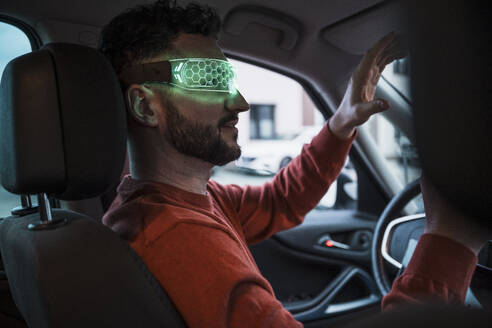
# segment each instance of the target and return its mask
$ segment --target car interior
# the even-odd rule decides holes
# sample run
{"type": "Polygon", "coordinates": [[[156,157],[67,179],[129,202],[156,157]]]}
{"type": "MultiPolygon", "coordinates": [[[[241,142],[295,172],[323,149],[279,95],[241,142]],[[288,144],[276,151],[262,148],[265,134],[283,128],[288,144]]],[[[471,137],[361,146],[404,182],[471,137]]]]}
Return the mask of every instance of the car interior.
{"type": "MultiPolygon", "coordinates": [[[[30,49],[9,59],[0,28],[0,63],[5,65],[0,88],[0,179],[5,196],[14,201],[3,201],[6,209],[0,215],[0,325],[16,327],[73,327],[102,326],[187,327],[172,301],[131,247],[99,221],[111,203],[122,175],[128,172],[126,157],[126,110],[118,78],[107,60],[97,50],[100,31],[111,18],[128,8],[144,2],[125,0],[94,1],[20,0],[0,2],[0,23],[14,27],[26,36],[30,49]]],[[[432,93],[413,100],[402,86],[383,76],[375,96],[390,100],[391,110],[381,114],[396,134],[405,136],[405,148],[411,153],[418,146],[422,163],[405,164],[413,173],[401,180],[373,137],[376,124],[360,128],[349,155],[348,173],[338,180],[335,205],[324,209],[318,208],[306,215],[305,223],[249,247],[262,273],[271,284],[278,299],[306,327],[342,326],[380,314],[380,299],[390,291],[392,282],[406,266],[425,225],[419,180],[420,166],[425,166],[440,180],[455,173],[446,171],[441,158],[449,158],[452,147],[443,147],[443,152],[433,153],[446,141],[435,136],[435,131],[445,131],[444,136],[455,135],[456,125],[424,113],[415,117],[414,101],[421,105],[432,93]],[[348,178],[353,170],[357,178],[353,197],[344,186],[355,179],[348,178]],[[428,122],[440,122],[434,129],[428,122]]],[[[282,75],[297,82],[325,121],[333,114],[342,98],[351,74],[368,48],[390,31],[408,36],[410,26],[418,26],[413,15],[407,15],[401,1],[367,0],[308,1],[278,0],[259,1],[209,0],[204,2],[217,9],[223,20],[219,44],[228,58],[282,75]]],[[[486,168],[491,162],[487,137],[480,134],[490,119],[485,117],[472,134],[467,140],[476,140],[459,161],[462,167],[467,167],[466,158],[482,156],[481,167],[476,168],[487,186],[473,193],[462,190],[477,190],[476,184],[457,179],[461,190],[450,197],[486,213],[492,182],[486,168]]],[[[492,241],[482,249],[466,302],[469,307],[489,311],[492,307],[492,241]]],[[[444,94],[449,91],[433,87],[427,78],[416,75],[423,88],[444,94]]],[[[416,159],[411,157],[398,157],[399,163],[416,159]]],[[[426,35],[422,27],[413,36],[426,35]]],[[[432,7],[428,15],[443,9],[432,7]]],[[[416,56],[416,62],[424,62],[423,57],[416,56]]],[[[431,59],[441,60],[437,53],[431,59]]],[[[450,105],[434,102],[435,106],[450,105]]]]}

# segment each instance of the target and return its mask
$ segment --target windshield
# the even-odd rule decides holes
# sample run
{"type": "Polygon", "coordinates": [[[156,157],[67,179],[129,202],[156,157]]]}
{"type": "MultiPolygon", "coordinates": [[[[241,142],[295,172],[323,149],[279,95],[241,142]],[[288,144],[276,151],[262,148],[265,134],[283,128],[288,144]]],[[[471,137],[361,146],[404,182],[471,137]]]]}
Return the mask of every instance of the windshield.
{"type": "MultiPolygon", "coordinates": [[[[417,150],[415,146],[400,128],[382,115],[375,115],[368,124],[371,125],[372,136],[393,174],[401,185],[405,186],[421,176],[421,169],[417,150]]],[[[382,75],[384,78],[404,101],[411,105],[410,74],[410,62],[408,57],[395,61],[387,66],[382,75]]],[[[422,196],[419,196],[405,209],[408,214],[423,212],[423,203],[422,196]]]]}
{"type": "Polygon", "coordinates": [[[411,98],[410,79],[410,60],[406,57],[395,61],[387,66],[383,72],[382,76],[389,84],[393,86],[398,93],[405,99],[410,102],[411,98]]]}

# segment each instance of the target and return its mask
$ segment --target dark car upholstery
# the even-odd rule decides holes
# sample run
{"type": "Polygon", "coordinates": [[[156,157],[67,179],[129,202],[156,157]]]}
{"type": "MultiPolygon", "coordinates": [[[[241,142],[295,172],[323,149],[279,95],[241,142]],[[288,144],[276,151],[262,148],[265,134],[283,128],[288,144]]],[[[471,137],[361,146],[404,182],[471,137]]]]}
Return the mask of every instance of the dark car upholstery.
{"type": "MultiPolygon", "coordinates": [[[[3,141],[0,150],[0,168],[2,185],[9,191],[20,194],[33,194],[46,193],[59,199],[76,200],[100,195],[119,180],[124,161],[126,145],[126,121],[124,103],[118,80],[108,61],[95,50],[84,46],[65,44],[50,44],[37,51],[20,57],[9,63],[2,77],[0,100],[0,137],[3,141]]],[[[70,211],[56,209],[52,211],[53,220],[66,218],[67,224],[37,231],[29,230],[27,226],[40,220],[40,213],[34,213],[20,217],[14,216],[4,219],[0,224],[0,251],[15,303],[30,327],[163,327],[184,327],[183,321],[164,291],[133,250],[109,229],[90,217],[70,211]]]]}
{"type": "Polygon", "coordinates": [[[491,81],[492,67],[490,21],[492,12],[478,1],[447,1],[445,7],[440,1],[430,1],[415,6],[410,2],[411,23],[412,95],[414,102],[414,119],[418,150],[423,171],[441,193],[463,212],[492,228],[492,152],[490,147],[492,139],[491,81]]]}

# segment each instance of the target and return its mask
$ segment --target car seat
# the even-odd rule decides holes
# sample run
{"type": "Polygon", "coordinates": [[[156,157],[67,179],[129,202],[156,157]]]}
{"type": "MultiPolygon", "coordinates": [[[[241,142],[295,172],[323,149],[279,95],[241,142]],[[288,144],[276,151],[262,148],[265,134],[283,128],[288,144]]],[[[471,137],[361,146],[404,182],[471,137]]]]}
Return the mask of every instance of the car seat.
{"type": "Polygon", "coordinates": [[[107,59],[94,49],[78,45],[55,43],[15,59],[8,64],[3,74],[0,92],[0,178],[3,186],[12,193],[37,195],[39,206],[35,213],[5,218],[0,224],[0,251],[13,299],[29,327],[185,327],[184,322],[165,292],[134,251],[112,231],[91,217],[71,211],[53,208],[49,198],[65,200],[78,200],[99,196],[119,180],[125,157],[126,143],[126,121],[124,101],[117,77],[107,59]]]}

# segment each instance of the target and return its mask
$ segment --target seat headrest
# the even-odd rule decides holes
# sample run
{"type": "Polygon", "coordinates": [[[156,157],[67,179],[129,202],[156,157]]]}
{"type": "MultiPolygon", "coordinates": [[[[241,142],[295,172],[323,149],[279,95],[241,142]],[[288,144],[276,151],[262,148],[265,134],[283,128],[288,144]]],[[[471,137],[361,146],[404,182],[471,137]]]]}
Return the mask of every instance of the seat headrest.
{"type": "Polygon", "coordinates": [[[74,44],[54,43],[45,46],[39,50],[16,58],[7,65],[3,74],[0,87],[0,167],[0,180],[5,189],[16,194],[33,194],[45,192],[60,199],[71,200],[90,198],[99,194],[118,181],[124,162],[126,147],[126,119],[125,106],[121,89],[116,75],[109,61],[95,49],[74,44]]]}
{"type": "Polygon", "coordinates": [[[444,6],[438,1],[421,2],[417,7],[411,1],[411,53],[412,87],[417,143],[424,174],[451,203],[472,217],[486,220],[492,224],[492,114],[491,89],[492,65],[491,47],[492,37],[489,28],[491,13],[477,2],[450,0],[444,6]]]}

